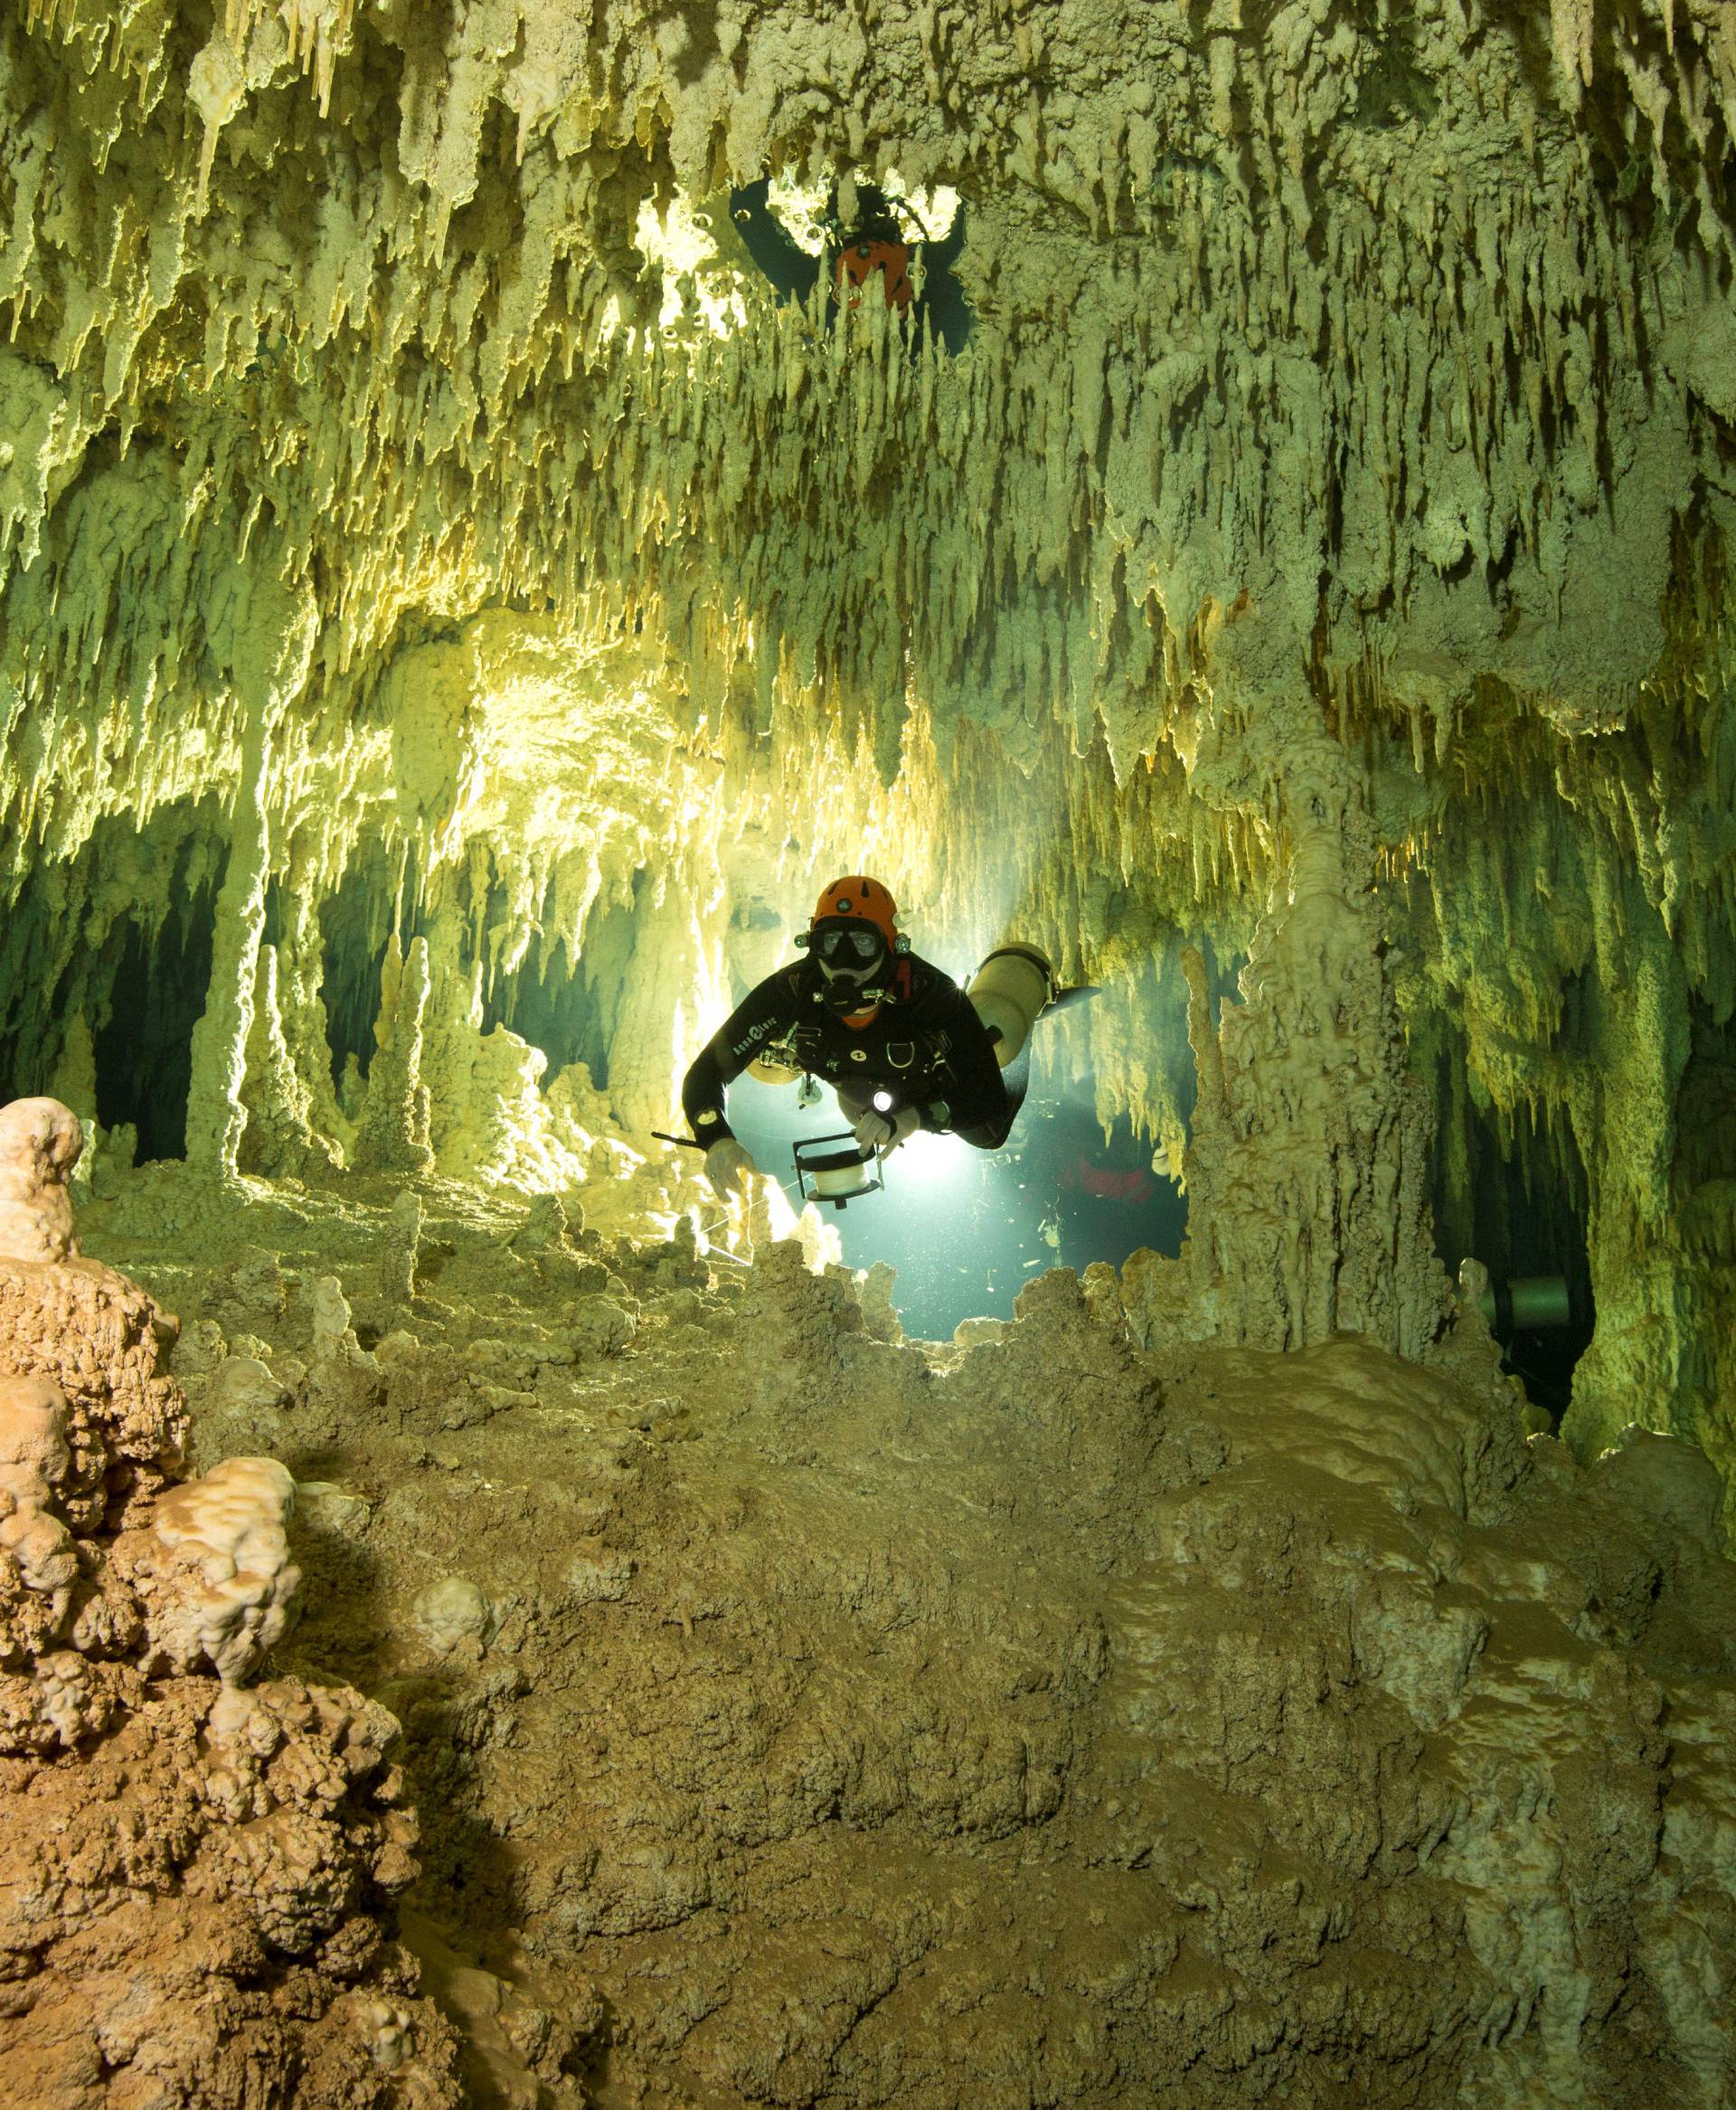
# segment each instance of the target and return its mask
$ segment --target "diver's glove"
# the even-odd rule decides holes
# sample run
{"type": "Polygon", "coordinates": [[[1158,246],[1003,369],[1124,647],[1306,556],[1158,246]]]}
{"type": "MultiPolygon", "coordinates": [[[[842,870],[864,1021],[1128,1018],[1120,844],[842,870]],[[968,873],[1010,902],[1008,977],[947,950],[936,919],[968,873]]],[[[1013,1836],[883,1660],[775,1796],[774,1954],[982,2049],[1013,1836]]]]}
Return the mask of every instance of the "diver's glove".
{"type": "Polygon", "coordinates": [[[722,1200],[728,1201],[736,1193],[749,1193],[750,1179],[757,1173],[758,1168],[750,1154],[733,1137],[725,1137],[712,1144],[705,1153],[704,1164],[705,1175],[713,1191],[722,1200]]]}
{"type": "Polygon", "coordinates": [[[856,1120],[854,1132],[858,1146],[864,1152],[874,1152],[883,1158],[893,1151],[920,1126],[920,1116],[914,1107],[905,1107],[890,1116],[873,1109],[865,1110],[856,1120]]]}

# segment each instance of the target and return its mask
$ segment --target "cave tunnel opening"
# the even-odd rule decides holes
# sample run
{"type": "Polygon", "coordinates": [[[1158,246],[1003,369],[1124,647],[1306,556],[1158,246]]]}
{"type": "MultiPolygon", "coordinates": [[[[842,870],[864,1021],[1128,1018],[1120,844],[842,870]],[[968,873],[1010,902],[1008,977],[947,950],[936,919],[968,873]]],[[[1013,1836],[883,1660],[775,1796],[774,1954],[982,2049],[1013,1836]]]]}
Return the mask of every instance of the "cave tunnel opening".
{"type": "Polygon", "coordinates": [[[107,1014],[92,1034],[98,1121],[106,1130],[130,1125],[137,1132],[136,1163],[184,1158],[194,1028],[206,1009],[212,966],[217,900],[227,860],[197,881],[190,874],[194,849],[190,843],[178,858],[172,897],[180,907],[154,931],[134,918],[119,924],[108,941],[113,956],[107,1014]]]}
{"type": "Polygon", "coordinates": [[[1453,1095],[1442,1098],[1458,1125],[1458,1134],[1444,1133],[1438,1154],[1433,1206],[1438,1251],[1455,1277],[1462,1260],[1473,1257],[1489,1270],[1493,1295],[1492,1329],[1503,1351],[1503,1370],[1520,1380],[1531,1402],[1546,1411],[1557,1429],[1571,1402],[1573,1371],[1593,1338],[1595,1308],[1588,1249],[1589,1184],[1565,1111],[1542,1108],[1537,1122],[1503,1132],[1492,1111],[1453,1095]],[[1565,1294],[1530,1293],[1514,1286],[1558,1282],[1565,1294]],[[1467,1171],[1468,1179],[1448,1178],[1449,1157],[1467,1171]]]}
{"type": "Polygon", "coordinates": [[[1711,1004],[1692,994],[1689,1000],[1689,1053],[1677,1092],[1676,1145],[1672,1178],[1678,1206],[1695,1233],[1731,1223],[1736,1199],[1736,1015],[1721,1018],[1711,1004]]]}
{"type": "Polygon", "coordinates": [[[518,966],[483,980],[481,1026],[485,1034],[502,1027],[546,1056],[545,1085],[571,1065],[582,1063],[594,1088],[606,1092],[609,1082],[609,1047],[619,1020],[626,982],[642,936],[656,879],[643,865],[634,872],[627,898],[596,902],[586,918],[577,949],[566,937],[556,935],[552,900],[544,900],[542,927],[518,966]]]}
{"type": "Polygon", "coordinates": [[[399,920],[402,878],[378,855],[352,862],[335,889],[319,902],[318,913],[322,944],[321,1000],[325,1010],[333,1083],[341,1089],[347,1071],[365,1081],[375,1050],[374,1024],[380,1010],[382,972],[392,930],[399,920]]]}
{"type": "Polygon", "coordinates": [[[1104,1123],[1090,1095],[1074,1093],[1027,1106],[1014,1146],[1025,1189],[1043,1210],[1039,1230],[1050,1250],[1047,1260],[1072,1268],[1079,1275],[1099,1261],[1119,1269],[1135,1251],[1147,1249],[1171,1258],[1178,1257],[1187,1230],[1187,1200],[1182,1184],[1154,1163],[1153,1147],[1124,1113],[1104,1123]]]}
{"type": "MultiPolygon", "coordinates": [[[[582,955],[576,964],[563,947],[547,947],[533,946],[522,966],[498,983],[484,999],[483,1031],[504,1027],[547,1056],[549,1079],[574,1062],[583,1063],[599,1089],[607,1088],[609,1005],[582,955]]],[[[600,919],[630,917],[630,911],[616,909],[602,911],[600,919]]]]}
{"type": "MultiPolygon", "coordinates": [[[[944,1341],[965,1319],[1011,1318],[1019,1291],[1044,1268],[1064,1264],[1080,1274],[1095,1260],[1118,1266],[1142,1246],[1173,1257],[1179,1253],[1186,1222],[1186,1201],[1177,1183],[1153,1169],[1151,1147],[1122,1116],[1112,1120],[1107,1137],[1090,1096],[1039,1082],[1026,1101],[1005,1147],[978,1152],[951,1135],[918,1134],[890,1157],[883,1169],[884,1190],[824,1215],[838,1231],[844,1261],[854,1269],[889,1265],[899,1277],[892,1297],[909,1334],[944,1341]]],[[[792,1090],[742,1077],[730,1088],[730,1123],[761,1170],[780,1181],[795,1207],[801,1201],[791,1154],[797,1140],[844,1133],[829,1092],[805,1111],[792,1090]]]]}
{"type": "MultiPolygon", "coordinates": [[[[1019,1291],[1043,1270],[1061,1264],[1080,1274],[1096,1261],[1120,1267],[1137,1249],[1178,1257],[1186,1232],[1188,1202],[1181,1184],[1156,1164],[1153,1142],[1123,1113],[1100,1115],[1082,1012],[1071,1012],[1036,1029],[1031,1088],[1005,1147],[978,1152],[951,1135],[917,1134],[886,1162],[883,1191],[824,1214],[838,1232],[844,1264],[861,1270],[883,1262],[898,1275],[892,1298],[909,1334],[947,1340],[966,1319],[1011,1318],[1019,1291]]],[[[792,1087],[764,1084],[745,1074],[730,1087],[730,1123],[761,1170],[778,1179],[795,1206],[802,1200],[791,1154],[796,1142],[843,1132],[830,1091],[805,1109],[792,1087]]],[[[1186,1042],[1186,991],[1177,974],[1161,975],[1135,1000],[1151,1069],[1167,1075],[1183,1134],[1192,1118],[1196,1082],[1186,1042]]],[[[1217,951],[1201,937],[1213,1013],[1234,990],[1244,956],[1217,951]]]]}

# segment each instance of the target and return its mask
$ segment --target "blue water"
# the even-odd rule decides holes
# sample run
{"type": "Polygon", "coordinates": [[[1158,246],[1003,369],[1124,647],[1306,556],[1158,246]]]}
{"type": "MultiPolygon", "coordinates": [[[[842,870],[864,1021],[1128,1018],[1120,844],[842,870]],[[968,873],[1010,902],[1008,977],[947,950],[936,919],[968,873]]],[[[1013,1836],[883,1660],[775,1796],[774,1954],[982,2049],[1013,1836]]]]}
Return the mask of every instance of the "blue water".
{"type": "MultiPolygon", "coordinates": [[[[1090,1172],[1137,1180],[1148,1169],[1149,1151],[1119,1123],[1107,1147],[1087,1108],[1052,1100],[1032,1099],[1024,1107],[1005,1149],[982,1153],[948,1135],[918,1135],[885,1161],[883,1191],[823,1212],[840,1232],[844,1261],[858,1269],[883,1261],[898,1272],[894,1297],[907,1333],[928,1339],[948,1339],[960,1320],[979,1315],[1010,1318],[1018,1291],[1044,1267],[1065,1264],[1080,1271],[1093,1259],[1118,1265],[1139,1245],[1177,1254],[1185,1225],[1185,1201],[1169,1180],[1151,1174],[1140,1197],[1105,1197],[1090,1192],[1090,1172]]],[[[791,1150],[796,1140],[844,1131],[831,1092],[805,1113],[797,1109],[793,1088],[770,1088],[745,1076],[729,1088],[730,1123],[763,1173],[780,1180],[797,1207],[800,1199],[791,1150]]]]}

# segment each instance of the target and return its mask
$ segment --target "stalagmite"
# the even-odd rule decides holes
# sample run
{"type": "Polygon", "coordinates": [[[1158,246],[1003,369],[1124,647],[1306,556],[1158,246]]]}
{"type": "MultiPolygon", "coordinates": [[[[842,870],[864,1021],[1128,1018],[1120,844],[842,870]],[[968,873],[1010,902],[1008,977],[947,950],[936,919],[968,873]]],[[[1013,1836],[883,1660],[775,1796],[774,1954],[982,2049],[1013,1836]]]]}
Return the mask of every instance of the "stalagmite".
{"type": "Polygon", "coordinates": [[[279,997],[279,955],[275,946],[259,947],[241,1094],[245,1125],[239,1140],[235,1163],[241,1171],[291,1176],[335,1163],[338,1150],[316,1130],[314,1082],[303,1074],[287,1033],[279,997]]]}
{"type": "Polygon", "coordinates": [[[0,1112],[0,1254],[13,1258],[52,1263],[80,1258],[68,1184],[84,1144],[80,1124],[70,1109],[51,1098],[16,1100],[0,1112]]]}
{"type": "MultiPolygon", "coordinates": [[[[318,2075],[327,2100],[368,2088],[374,2051],[363,2012],[375,2000],[398,2016],[398,2062],[415,2101],[458,2104],[451,2035],[382,1923],[385,1898],[410,1880],[415,1828],[382,1752],[395,1725],[356,1691],[285,1678],[247,1682],[281,1633],[297,1571],[288,1562],[282,1521],[295,1483],[276,1460],[235,1458],[199,1481],[170,1485],[185,1403],[160,1361],[176,1329],[130,1282],[78,1257],[68,1216],[52,1251],[0,1253],[0,1369],[78,1371],[74,1397],[47,1375],[0,1375],[0,1779],[9,1878],[0,1907],[0,1953],[10,1993],[0,2028],[1,2092],[11,2104],[106,2100],[105,2068],[173,2099],[240,2100],[232,2045],[246,2041],[248,2065],[318,2075]]],[[[66,1108],[24,1101],[0,1112],[9,1180],[64,1197],[78,1128],[66,1108]],[[71,1139],[42,1169],[40,1134],[71,1139]]]]}
{"type": "Polygon", "coordinates": [[[376,1047],[353,1160],[358,1170],[410,1173],[430,1170],[435,1157],[429,1142],[430,1097],[422,1075],[425,1023],[429,994],[429,948],[425,937],[411,941],[407,958],[399,953],[394,937],[382,970],[380,1013],[373,1027],[376,1047]]]}

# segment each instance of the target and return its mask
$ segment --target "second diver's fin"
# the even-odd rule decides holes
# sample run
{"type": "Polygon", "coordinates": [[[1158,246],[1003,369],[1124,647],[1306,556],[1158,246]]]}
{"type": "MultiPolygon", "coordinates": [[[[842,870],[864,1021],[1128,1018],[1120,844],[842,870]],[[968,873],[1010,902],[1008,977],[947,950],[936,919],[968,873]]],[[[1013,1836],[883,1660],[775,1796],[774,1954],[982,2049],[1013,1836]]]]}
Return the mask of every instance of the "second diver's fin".
{"type": "Polygon", "coordinates": [[[1039,1014],[1039,1020],[1070,1006],[1086,1002],[1102,993],[1099,985],[1078,985],[1065,988],[1056,987],[1039,1014]]]}

